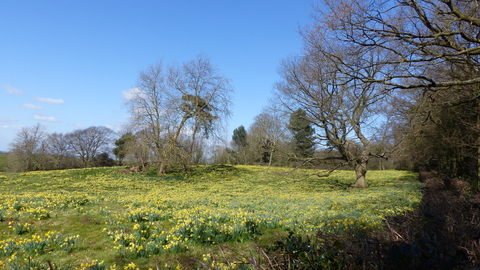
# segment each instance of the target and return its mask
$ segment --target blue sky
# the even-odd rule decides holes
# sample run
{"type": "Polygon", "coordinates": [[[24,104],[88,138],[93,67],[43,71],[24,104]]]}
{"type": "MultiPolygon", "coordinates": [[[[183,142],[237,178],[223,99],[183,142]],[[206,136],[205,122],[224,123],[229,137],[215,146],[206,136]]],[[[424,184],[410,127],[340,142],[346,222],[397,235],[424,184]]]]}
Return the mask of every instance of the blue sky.
{"type": "Polygon", "coordinates": [[[206,54],[222,74],[231,79],[234,88],[232,116],[229,122],[229,132],[241,125],[249,127],[253,119],[268,104],[273,84],[280,79],[276,71],[282,59],[301,50],[302,42],[297,30],[313,20],[309,17],[313,11],[312,0],[255,0],[231,1],[227,0],[153,1],[86,0],[78,1],[20,1],[0,1],[0,151],[5,151],[21,127],[29,127],[41,122],[48,131],[65,133],[91,126],[107,126],[117,131],[127,122],[127,114],[122,102],[122,92],[134,87],[139,72],[159,60],[168,63],[189,61],[199,54],[206,54]]]}

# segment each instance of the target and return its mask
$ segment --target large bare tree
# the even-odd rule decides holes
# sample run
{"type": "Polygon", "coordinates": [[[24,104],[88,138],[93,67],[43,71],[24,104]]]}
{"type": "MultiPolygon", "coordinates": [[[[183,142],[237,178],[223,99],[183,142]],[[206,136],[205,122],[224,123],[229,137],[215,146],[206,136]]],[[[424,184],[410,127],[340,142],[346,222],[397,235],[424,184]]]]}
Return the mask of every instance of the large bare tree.
{"type": "MultiPolygon", "coordinates": [[[[313,157],[318,161],[332,163],[332,170],[347,165],[352,166],[356,173],[355,187],[362,188],[366,187],[365,178],[369,159],[373,157],[380,157],[382,153],[374,151],[368,131],[380,113],[375,108],[384,97],[383,89],[374,84],[368,84],[343,74],[338,70],[341,66],[337,66],[328,58],[320,59],[318,54],[313,60],[309,55],[284,61],[280,73],[284,80],[277,84],[275,90],[281,102],[292,112],[299,108],[304,110],[308,119],[315,128],[317,141],[325,147],[333,147],[336,154],[325,158],[313,157]]],[[[352,63],[359,59],[351,59],[352,63]]]]}
{"type": "Polygon", "coordinates": [[[180,146],[178,142],[182,132],[191,138],[187,153],[192,154],[198,132],[202,131],[205,134],[212,134],[230,114],[230,95],[232,88],[228,79],[222,75],[216,67],[212,65],[207,57],[201,55],[193,60],[180,65],[173,65],[167,68],[161,63],[151,66],[140,74],[136,88],[132,89],[126,103],[132,119],[131,124],[132,128],[145,131],[148,144],[158,159],[154,161],[159,167],[159,174],[165,174],[171,159],[180,146]]]}
{"type": "MultiPolygon", "coordinates": [[[[433,129],[446,135],[435,141],[441,142],[434,147],[445,147],[443,153],[449,152],[448,147],[459,148],[451,155],[457,165],[448,165],[450,171],[454,167],[458,176],[470,179],[476,189],[478,179],[480,136],[479,124],[480,72],[480,6],[478,1],[462,0],[412,0],[382,1],[360,0],[326,0],[325,5],[320,7],[313,29],[334,29],[332,37],[346,43],[387,56],[375,64],[382,66],[381,76],[372,77],[367,74],[359,74],[362,81],[382,84],[391,90],[395,90],[392,95],[397,95],[399,89],[411,89],[418,92],[412,101],[414,109],[409,110],[410,121],[414,123],[432,122],[437,126],[433,129]],[[445,125],[453,114],[457,115],[454,125],[445,125]],[[453,128],[456,132],[450,132],[453,128]]],[[[410,129],[417,134],[411,137],[421,137],[422,127],[418,124],[419,128],[410,129]]]]}
{"type": "Polygon", "coordinates": [[[113,141],[113,131],[107,127],[99,126],[93,126],[88,128],[76,130],[66,135],[66,138],[72,151],[74,155],[81,159],[84,167],[88,167],[93,165],[93,159],[102,152],[105,152],[109,150],[110,145],[113,141]]]}
{"type": "Polygon", "coordinates": [[[365,178],[369,159],[373,157],[380,157],[384,154],[372,148],[372,129],[378,122],[377,120],[382,113],[378,108],[385,99],[388,93],[383,85],[363,78],[370,78],[377,79],[388,68],[380,63],[390,55],[344,41],[341,35],[325,21],[321,21],[324,23],[303,31],[304,43],[303,55],[289,58],[282,63],[279,72],[283,80],[276,85],[275,90],[280,101],[292,112],[300,108],[305,111],[307,118],[315,128],[317,142],[325,146],[334,148],[336,154],[324,158],[314,157],[318,161],[332,163],[331,171],[342,166],[348,165],[353,167],[356,173],[356,180],[354,186],[360,188],[366,187],[365,178]]]}
{"type": "MultiPolygon", "coordinates": [[[[433,119],[432,112],[427,108],[437,108],[438,116],[453,106],[469,106],[468,115],[463,114],[461,121],[465,131],[459,144],[463,149],[464,157],[461,175],[469,178],[478,179],[478,156],[479,150],[478,113],[480,92],[479,88],[480,22],[478,1],[456,0],[325,0],[323,5],[318,8],[314,23],[302,31],[304,39],[304,56],[299,59],[283,65],[283,76],[290,85],[295,81],[297,89],[306,89],[299,94],[295,94],[297,101],[309,100],[313,109],[323,107],[322,113],[315,115],[310,111],[311,119],[322,119],[330,112],[330,118],[336,121],[320,121],[322,125],[340,136],[332,138],[324,127],[323,139],[334,145],[341,156],[350,156],[342,145],[349,145],[348,141],[355,139],[356,148],[361,158],[354,162],[346,161],[357,168],[357,180],[363,178],[358,176],[367,156],[382,154],[370,152],[371,144],[363,132],[367,119],[376,114],[371,104],[377,104],[387,96],[391,98],[398,97],[399,89],[413,89],[419,92],[420,99],[412,100],[417,107],[427,105],[419,110],[411,110],[409,115],[414,117],[420,113],[426,114],[428,118],[433,119]],[[326,95],[310,95],[318,89],[319,81],[323,84],[321,93],[329,93],[326,95]],[[445,98],[445,91],[451,94],[451,98],[445,98]]],[[[302,108],[308,103],[296,102],[302,108]]]]}

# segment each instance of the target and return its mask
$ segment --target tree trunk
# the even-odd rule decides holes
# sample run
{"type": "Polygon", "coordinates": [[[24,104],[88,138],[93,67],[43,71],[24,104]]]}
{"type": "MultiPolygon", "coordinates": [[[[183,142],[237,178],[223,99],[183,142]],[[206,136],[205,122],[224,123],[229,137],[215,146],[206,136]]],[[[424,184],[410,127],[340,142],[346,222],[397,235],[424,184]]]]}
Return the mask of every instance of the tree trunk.
{"type": "Polygon", "coordinates": [[[356,181],[353,187],[356,188],[366,188],[366,180],[367,167],[368,159],[362,158],[361,160],[354,165],[354,168],[356,176],[356,181]]]}
{"type": "Polygon", "coordinates": [[[196,134],[198,130],[199,126],[199,124],[197,123],[194,128],[192,136],[192,142],[191,142],[187,156],[187,159],[186,157],[188,163],[191,163],[193,159],[193,149],[195,144],[196,134]]]}
{"type": "Polygon", "coordinates": [[[162,160],[160,164],[160,167],[158,173],[160,175],[166,175],[166,171],[167,163],[169,163],[165,160],[162,160]]]}
{"type": "Polygon", "coordinates": [[[274,150],[270,151],[270,154],[268,166],[270,168],[272,161],[273,155],[273,151],[274,150]]]}
{"type": "Polygon", "coordinates": [[[175,133],[173,137],[169,138],[168,141],[167,147],[162,158],[158,174],[161,175],[165,175],[166,173],[166,168],[168,164],[169,159],[176,147],[177,140],[183,127],[185,123],[185,122],[191,117],[187,114],[183,116],[182,120],[177,128],[175,133]]]}
{"type": "Polygon", "coordinates": [[[248,165],[247,162],[247,158],[245,148],[243,150],[244,164],[244,165],[248,165]]]}

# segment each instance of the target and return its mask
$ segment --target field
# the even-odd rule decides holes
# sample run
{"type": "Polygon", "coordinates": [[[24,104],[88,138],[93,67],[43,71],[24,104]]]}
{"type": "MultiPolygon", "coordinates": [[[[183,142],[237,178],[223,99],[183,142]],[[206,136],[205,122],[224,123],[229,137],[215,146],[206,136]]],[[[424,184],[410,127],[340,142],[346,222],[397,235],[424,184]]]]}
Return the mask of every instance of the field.
{"type": "Polygon", "coordinates": [[[341,231],[353,228],[359,232],[380,228],[384,217],[411,210],[419,203],[421,194],[416,174],[402,171],[372,171],[367,174],[369,189],[357,190],[347,187],[353,182],[354,172],[339,171],[328,178],[319,178],[312,175],[313,171],[247,166],[207,166],[198,168],[187,174],[180,173],[163,177],[127,172],[121,168],[103,168],[23,173],[18,174],[0,173],[0,233],[0,267],[5,266],[10,269],[24,269],[26,265],[46,268],[48,263],[59,269],[172,269],[194,265],[220,269],[249,269],[247,262],[237,259],[221,260],[227,256],[215,256],[228,250],[229,254],[247,255],[239,258],[249,257],[257,245],[266,246],[291,231],[302,234],[311,234],[319,230],[330,231],[341,231]]]}

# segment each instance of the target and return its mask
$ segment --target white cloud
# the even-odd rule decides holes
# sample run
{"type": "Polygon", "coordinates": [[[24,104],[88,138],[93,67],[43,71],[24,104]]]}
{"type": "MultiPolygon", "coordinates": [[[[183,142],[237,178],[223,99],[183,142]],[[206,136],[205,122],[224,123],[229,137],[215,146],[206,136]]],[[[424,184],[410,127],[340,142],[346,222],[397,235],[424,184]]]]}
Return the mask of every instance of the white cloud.
{"type": "Polygon", "coordinates": [[[127,100],[127,101],[137,97],[142,97],[144,98],[146,94],[145,91],[142,90],[138,88],[134,87],[135,88],[129,88],[131,89],[122,92],[122,95],[125,100],[127,100]]]}
{"type": "Polygon", "coordinates": [[[26,103],[22,105],[24,107],[30,109],[39,110],[43,109],[43,107],[34,105],[32,104],[26,104],[26,103]]]}
{"type": "Polygon", "coordinates": [[[0,122],[14,122],[19,120],[15,118],[0,118],[0,122]]]}
{"type": "Polygon", "coordinates": [[[42,97],[35,97],[35,100],[39,102],[42,102],[52,104],[65,104],[65,102],[61,99],[44,98],[42,97]]]}
{"type": "Polygon", "coordinates": [[[32,117],[36,120],[42,121],[55,122],[58,120],[56,118],[49,116],[47,116],[36,114],[32,117]]]}
{"type": "Polygon", "coordinates": [[[0,125],[0,129],[18,130],[22,128],[24,126],[20,125],[0,125]]]}
{"type": "Polygon", "coordinates": [[[121,121],[118,121],[114,124],[107,124],[104,126],[114,131],[115,132],[120,132],[122,130],[122,126],[121,121]]]}
{"type": "MultiPolygon", "coordinates": [[[[17,130],[21,130],[19,129],[23,128],[23,125],[14,125],[4,124],[0,124],[0,129],[17,130]]],[[[0,118],[0,123],[15,122],[19,120],[15,118],[0,118]]]]}
{"type": "Polygon", "coordinates": [[[6,92],[10,94],[17,95],[23,95],[23,91],[22,91],[18,89],[8,85],[6,88],[6,92]]]}

